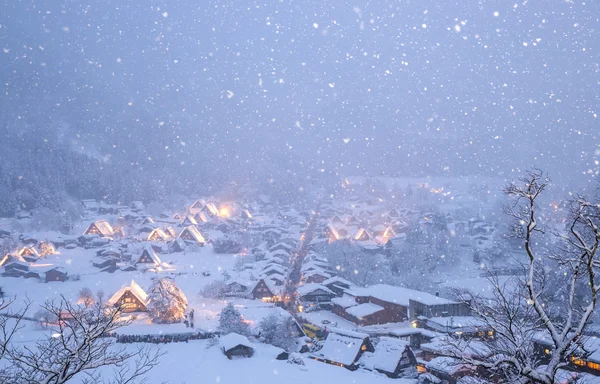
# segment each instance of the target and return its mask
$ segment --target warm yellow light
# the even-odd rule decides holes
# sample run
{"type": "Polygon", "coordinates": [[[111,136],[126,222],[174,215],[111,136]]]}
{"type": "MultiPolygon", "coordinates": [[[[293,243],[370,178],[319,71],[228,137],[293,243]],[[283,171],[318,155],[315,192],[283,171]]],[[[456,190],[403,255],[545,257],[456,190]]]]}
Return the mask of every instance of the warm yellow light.
{"type": "Polygon", "coordinates": [[[220,216],[225,217],[229,217],[230,215],[229,209],[226,207],[222,207],[219,212],[220,216]]]}
{"type": "Polygon", "coordinates": [[[301,305],[299,305],[298,308],[298,312],[303,312],[304,307],[301,305]]]}

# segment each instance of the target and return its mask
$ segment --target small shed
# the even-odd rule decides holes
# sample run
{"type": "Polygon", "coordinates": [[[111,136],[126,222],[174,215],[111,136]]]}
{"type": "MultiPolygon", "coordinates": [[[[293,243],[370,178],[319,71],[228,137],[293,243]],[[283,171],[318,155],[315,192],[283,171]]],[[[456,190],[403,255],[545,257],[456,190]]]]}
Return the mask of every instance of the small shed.
{"type": "Polygon", "coordinates": [[[67,280],[67,273],[65,269],[61,267],[55,267],[45,272],[45,281],[46,283],[54,281],[58,281],[63,282],[67,280]]]}
{"type": "Polygon", "coordinates": [[[229,333],[229,334],[222,336],[219,341],[220,343],[221,349],[225,355],[230,360],[235,357],[252,357],[254,353],[254,349],[251,342],[245,336],[235,333],[229,333]]]}

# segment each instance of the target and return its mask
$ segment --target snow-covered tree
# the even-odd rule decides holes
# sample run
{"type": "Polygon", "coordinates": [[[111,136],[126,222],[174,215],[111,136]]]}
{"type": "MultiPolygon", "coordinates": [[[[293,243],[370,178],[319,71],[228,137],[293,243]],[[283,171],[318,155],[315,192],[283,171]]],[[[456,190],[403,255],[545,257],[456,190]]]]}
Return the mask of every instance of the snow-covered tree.
{"type": "Polygon", "coordinates": [[[271,313],[260,321],[259,326],[261,337],[265,343],[273,345],[283,349],[289,351],[294,347],[297,336],[296,326],[292,317],[285,317],[281,316],[276,313],[271,313]]]}
{"type": "Polygon", "coordinates": [[[227,334],[232,332],[244,335],[248,335],[250,332],[249,325],[244,321],[242,316],[240,312],[234,308],[233,304],[229,303],[220,313],[218,330],[224,334],[227,334]]]}
{"type": "Polygon", "coordinates": [[[578,196],[571,202],[572,213],[563,231],[556,233],[556,249],[548,251],[544,237],[545,231],[538,202],[550,182],[542,172],[536,170],[529,173],[517,183],[509,184],[505,190],[506,194],[514,200],[505,212],[516,220],[513,235],[521,239],[523,245],[525,277],[512,277],[506,281],[492,277],[493,298],[464,293],[458,298],[471,303],[472,311],[484,320],[496,336],[490,347],[493,351],[489,358],[474,360],[461,353],[461,349],[455,348],[452,355],[471,365],[481,367],[508,383],[530,383],[553,384],[557,382],[558,371],[570,365],[570,356],[583,352],[581,347],[586,338],[585,331],[596,308],[600,286],[598,249],[600,245],[600,204],[578,196]],[[533,342],[545,338],[548,347],[547,359],[541,359],[533,342]],[[557,278],[563,294],[556,295],[557,285],[550,282],[557,278]]]}
{"type": "Polygon", "coordinates": [[[173,323],[180,322],[184,317],[188,302],[186,297],[182,291],[177,287],[172,279],[168,278],[162,278],[154,281],[149,291],[149,298],[148,311],[153,321],[159,323],[173,323]]]}
{"type": "Polygon", "coordinates": [[[79,300],[78,302],[85,306],[87,308],[88,308],[96,302],[95,298],[90,288],[86,287],[83,287],[79,292],[79,300]]]}
{"type": "Polygon", "coordinates": [[[223,299],[229,291],[229,287],[226,283],[221,281],[216,280],[206,284],[200,292],[200,296],[206,298],[223,299]]]}
{"type": "MultiPolygon", "coordinates": [[[[4,356],[6,363],[0,364],[0,382],[17,384],[36,383],[63,384],[75,380],[89,383],[105,381],[107,372],[100,369],[107,367],[115,368],[114,383],[132,383],[140,379],[156,365],[162,353],[158,351],[153,352],[147,347],[141,347],[136,350],[116,347],[114,338],[105,337],[129,322],[121,321],[121,311],[115,307],[106,307],[98,303],[88,308],[73,305],[63,297],[59,302],[48,302],[42,308],[51,318],[59,320],[49,325],[51,332],[31,345],[24,347],[6,341],[5,337],[0,337],[0,360],[4,356]]],[[[8,335],[14,338],[14,333],[9,333],[15,329],[20,329],[21,325],[14,326],[15,322],[3,323],[0,315],[0,335],[8,335]]],[[[12,317],[18,322],[23,319],[24,312],[22,310],[12,317]]]]}

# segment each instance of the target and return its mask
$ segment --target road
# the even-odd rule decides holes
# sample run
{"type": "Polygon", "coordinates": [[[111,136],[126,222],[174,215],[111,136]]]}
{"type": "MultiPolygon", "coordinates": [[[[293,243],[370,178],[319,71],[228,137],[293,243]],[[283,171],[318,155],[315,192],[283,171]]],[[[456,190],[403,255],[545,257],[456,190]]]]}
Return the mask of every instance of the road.
{"type": "Polygon", "coordinates": [[[300,244],[297,250],[293,253],[292,257],[291,270],[286,283],[285,296],[290,296],[290,301],[287,307],[292,312],[296,312],[297,308],[296,303],[297,296],[296,291],[301,279],[301,269],[305,258],[308,253],[308,246],[313,239],[315,229],[317,225],[320,214],[319,212],[320,202],[309,220],[307,226],[300,239],[300,244]]]}

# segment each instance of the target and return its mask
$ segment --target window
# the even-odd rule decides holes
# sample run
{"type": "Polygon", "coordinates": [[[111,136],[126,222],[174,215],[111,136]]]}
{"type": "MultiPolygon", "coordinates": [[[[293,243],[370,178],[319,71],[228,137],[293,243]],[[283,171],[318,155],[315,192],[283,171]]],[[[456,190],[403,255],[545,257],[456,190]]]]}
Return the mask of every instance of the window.
{"type": "Polygon", "coordinates": [[[582,359],[578,358],[574,356],[572,356],[571,359],[572,363],[579,366],[585,367],[586,365],[586,361],[582,359]]]}
{"type": "Polygon", "coordinates": [[[591,369],[596,370],[600,370],[600,364],[594,362],[588,361],[587,366],[591,369]]]}
{"type": "Polygon", "coordinates": [[[367,346],[363,344],[361,347],[361,351],[365,351],[367,348],[367,346]]]}

